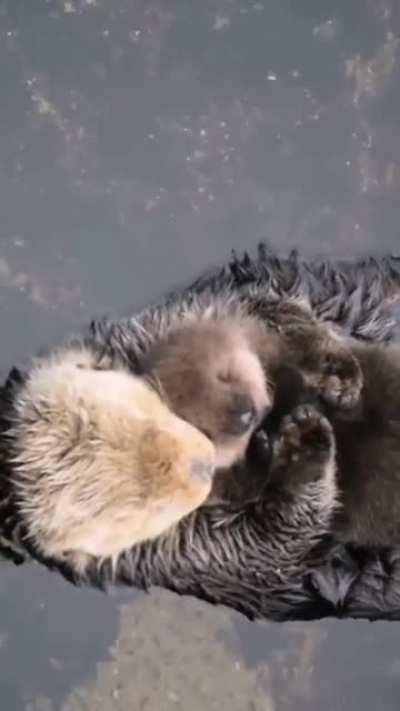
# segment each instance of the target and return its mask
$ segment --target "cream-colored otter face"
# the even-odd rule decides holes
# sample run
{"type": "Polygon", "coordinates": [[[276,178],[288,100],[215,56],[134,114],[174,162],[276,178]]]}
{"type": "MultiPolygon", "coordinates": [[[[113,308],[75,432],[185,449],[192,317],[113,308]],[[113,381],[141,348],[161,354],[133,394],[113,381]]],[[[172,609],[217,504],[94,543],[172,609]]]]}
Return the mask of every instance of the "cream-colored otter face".
{"type": "Polygon", "coordinates": [[[257,352],[260,326],[251,319],[242,317],[192,322],[182,325],[155,347],[147,359],[146,368],[160,388],[172,410],[208,436],[216,447],[217,467],[228,467],[243,457],[252,434],[272,404],[273,394],[269,388],[263,366],[257,352]]]}
{"type": "Polygon", "coordinates": [[[171,412],[147,382],[126,372],[91,369],[86,354],[67,351],[39,364],[32,371],[17,400],[15,425],[10,432],[14,450],[15,484],[20,512],[30,537],[45,555],[57,558],[74,553],[101,557],[116,556],[135,543],[158,536],[203,503],[210,492],[215,464],[215,449],[208,438],[171,412]]]}

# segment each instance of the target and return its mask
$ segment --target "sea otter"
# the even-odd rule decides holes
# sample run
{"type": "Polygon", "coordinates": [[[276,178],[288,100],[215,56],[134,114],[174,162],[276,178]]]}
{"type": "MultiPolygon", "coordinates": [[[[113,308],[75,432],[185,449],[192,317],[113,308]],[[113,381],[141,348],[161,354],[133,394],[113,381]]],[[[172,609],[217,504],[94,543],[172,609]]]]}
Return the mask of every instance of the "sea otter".
{"type": "MultiPolygon", "coordinates": [[[[75,576],[76,581],[105,584],[110,580],[147,587],[155,583],[183,593],[195,594],[215,603],[223,603],[240,610],[250,617],[260,616],[277,619],[314,618],[324,615],[345,614],[354,616],[379,617],[400,615],[400,585],[397,581],[400,568],[394,551],[385,552],[341,550],[333,566],[329,530],[333,513],[332,506],[334,483],[331,464],[334,445],[330,423],[314,409],[299,408],[280,424],[278,461],[297,463],[299,455],[313,458],[315,466],[296,470],[304,476],[296,476],[276,477],[272,487],[260,486],[257,500],[211,507],[202,507],[184,519],[174,531],[174,535],[134,546],[120,557],[115,569],[108,561],[75,576]],[[314,476],[311,482],[306,476],[311,470],[314,476]]],[[[84,345],[112,361],[112,367],[126,366],[133,373],[141,374],[144,354],[188,313],[195,320],[207,311],[220,312],[221,304],[236,309],[238,303],[249,303],[248,298],[260,297],[260,315],[266,301],[272,309],[288,297],[301,296],[308,299],[315,315],[340,325],[347,334],[377,342],[389,339],[394,330],[388,307],[388,299],[399,284],[397,260],[329,265],[325,262],[303,263],[295,256],[281,260],[261,249],[257,260],[234,258],[229,267],[206,276],[182,291],[172,294],[161,304],[146,310],[134,318],[95,322],[83,337],[84,345]]],[[[11,539],[19,524],[18,514],[10,508],[2,535],[11,539]]],[[[7,425],[7,401],[14,401],[15,376],[3,389],[4,421],[7,425]]],[[[4,443],[2,455],[9,472],[9,480],[12,488],[13,473],[4,443]]],[[[247,474],[251,477],[252,461],[246,461],[247,474]]],[[[74,571],[63,570],[74,578],[74,571]]]]}
{"type": "MultiPolygon", "coordinates": [[[[276,308],[274,326],[246,313],[243,305],[229,316],[204,312],[200,318],[176,325],[142,357],[142,376],[131,374],[124,364],[111,366],[111,360],[85,343],[74,342],[35,360],[25,381],[15,389],[7,437],[13,471],[15,503],[26,530],[26,539],[44,555],[63,561],[83,572],[91,557],[114,559],[130,546],[159,536],[206,500],[215,468],[228,467],[243,458],[250,436],[272,405],[275,371],[290,357],[308,368],[326,400],[342,404],[359,392],[361,382],[356,359],[352,360],[340,340],[331,336],[328,327],[317,323],[309,312],[295,302],[276,308]],[[310,359],[309,333],[315,345],[310,359]]],[[[283,430],[280,447],[285,454],[275,456],[271,470],[277,470],[283,487],[299,486],[300,476],[284,472],[282,456],[290,458],[289,433],[283,430]]],[[[333,455],[330,451],[326,466],[332,470],[326,476],[332,489],[332,508],[335,498],[333,455]]],[[[307,455],[302,465],[305,472],[307,462],[325,477],[319,457],[307,455]]],[[[298,437],[295,459],[303,460],[298,437]]],[[[319,476],[307,473],[305,478],[313,481],[319,476]]],[[[323,426],[319,421],[312,426],[316,431],[323,426]]],[[[214,491],[207,504],[216,500],[214,491]]]]}

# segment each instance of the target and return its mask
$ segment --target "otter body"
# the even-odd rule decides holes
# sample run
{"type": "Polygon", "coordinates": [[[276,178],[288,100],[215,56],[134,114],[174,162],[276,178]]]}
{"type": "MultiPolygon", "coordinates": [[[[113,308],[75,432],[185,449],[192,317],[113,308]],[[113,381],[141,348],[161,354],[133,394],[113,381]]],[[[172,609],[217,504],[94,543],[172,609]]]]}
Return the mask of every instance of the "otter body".
{"type": "MultiPolygon", "coordinates": [[[[282,366],[276,376],[276,390],[275,407],[264,425],[273,439],[282,419],[300,404],[311,403],[327,415],[333,428],[336,446],[336,478],[338,490],[338,506],[331,525],[331,534],[336,541],[364,547],[371,547],[400,545],[400,345],[374,345],[348,341],[347,345],[361,368],[363,386],[360,396],[351,409],[328,408],[320,401],[299,370],[282,366]]],[[[263,450],[258,446],[256,451],[262,462],[263,450]]],[[[265,461],[266,466],[270,458],[268,452],[265,461]]],[[[255,434],[255,444],[259,435],[255,434]]]]}
{"type": "Polygon", "coordinates": [[[347,422],[337,415],[331,418],[337,443],[338,473],[341,506],[333,522],[333,535],[341,541],[364,546],[400,546],[400,345],[391,345],[386,347],[359,344],[355,343],[352,349],[362,368],[364,385],[359,405],[347,422]]]}
{"type": "MultiPolygon", "coordinates": [[[[400,616],[400,562],[393,552],[376,554],[367,551],[360,555],[348,547],[332,569],[330,534],[332,523],[337,513],[337,483],[334,469],[335,441],[329,421],[312,406],[295,408],[279,425],[275,463],[272,467],[272,482],[261,481],[254,499],[225,500],[220,506],[203,506],[181,520],[172,533],[133,546],[119,557],[115,565],[109,560],[77,570],[73,565],[56,567],[75,582],[101,585],[116,582],[147,588],[156,585],[232,607],[252,618],[304,619],[336,614],[372,618],[400,616]]],[[[341,326],[345,334],[377,342],[389,341],[395,330],[388,298],[399,289],[400,280],[396,261],[331,264],[323,262],[306,263],[295,257],[281,259],[261,248],[257,259],[234,259],[229,266],[205,276],[187,288],[169,295],[165,301],[131,318],[95,321],[79,341],[100,361],[105,357],[111,369],[123,369],[142,377],[147,354],[175,328],[191,320],[196,322],[211,315],[229,317],[248,306],[248,313],[264,319],[265,306],[272,313],[284,300],[301,297],[308,300],[314,315],[341,326]]],[[[2,533],[17,543],[21,515],[18,509],[11,512],[2,533]]],[[[2,457],[11,489],[15,488],[15,471],[7,441],[3,438],[2,457]]],[[[3,389],[2,401],[15,403],[15,391],[8,385],[3,389]]],[[[252,461],[247,458],[242,470],[250,482],[254,472],[252,461]]],[[[333,388],[335,401],[353,388],[333,388]]],[[[7,407],[3,414],[4,425],[10,425],[7,407]]],[[[29,379],[29,370],[20,376],[24,383],[29,379]]],[[[304,368],[312,379],[315,367],[304,368]]]]}
{"type": "MultiPolygon", "coordinates": [[[[262,318],[255,318],[253,298],[246,304],[228,297],[217,301],[214,309],[202,304],[186,318],[172,319],[162,338],[138,352],[136,374],[116,349],[101,348],[90,339],[75,341],[34,361],[14,393],[8,433],[16,506],[25,526],[27,538],[44,556],[65,561],[80,573],[88,566],[88,557],[117,560],[123,551],[136,544],[159,537],[204,502],[217,508],[222,502],[211,495],[214,468],[226,467],[243,458],[251,435],[273,403],[275,371],[286,356],[301,364],[305,373],[328,401],[345,402],[360,386],[357,364],[326,327],[317,323],[305,306],[294,301],[272,309],[267,317],[267,304],[262,318]],[[310,348],[307,328],[314,337],[315,349],[310,348]]],[[[293,412],[291,427],[283,426],[280,436],[279,454],[272,463],[275,481],[265,513],[273,530],[274,521],[291,518],[290,509],[302,511],[294,516],[303,535],[295,537],[282,559],[301,556],[326,530],[336,503],[333,441],[328,423],[314,413],[302,416],[293,412]],[[302,462],[310,463],[310,471],[302,462]]],[[[147,323],[139,332],[148,333],[147,323]]]]}
{"type": "MultiPolygon", "coordinates": [[[[87,556],[116,559],[126,549],[138,543],[156,538],[207,500],[208,505],[221,505],[221,500],[210,494],[214,467],[228,467],[243,458],[251,435],[273,404],[275,371],[287,360],[297,363],[316,391],[333,406],[346,407],[360,391],[361,379],[357,362],[329,327],[317,322],[308,308],[299,301],[289,301],[272,308],[257,295],[246,302],[225,298],[218,301],[214,310],[202,305],[197,315],[172,320],[162,337],[137,354],[138,363],[136,375],[118,353],[99,349],[89,340],[72,343],[35,361],[15,396],[8,436],[12,453],[13,475],[18,511],[25,524],[28,537],[44,555],[67,560],[84,569],[87,556]]],[[[291,427],[282,426],[278,455],[272,460],[273,491],[269,483],[268,518],[281,518],[286,495],[301,509],[307,531],[293,544],[297,554],[324,531],[336,505],[334,446],[328,423],[314,413],[302,417],[293,411],[291,427]]]]}

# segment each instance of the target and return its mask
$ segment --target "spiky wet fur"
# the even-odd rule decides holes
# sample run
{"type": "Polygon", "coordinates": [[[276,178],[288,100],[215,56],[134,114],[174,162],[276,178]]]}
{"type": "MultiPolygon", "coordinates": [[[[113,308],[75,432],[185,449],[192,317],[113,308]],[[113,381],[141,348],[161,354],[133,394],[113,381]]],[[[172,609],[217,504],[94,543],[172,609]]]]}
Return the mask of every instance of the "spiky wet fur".
{"type": "MultiPolygon", "coordinates": [[[[108,561],[87,569],[84,575],[75,576],[75,582],[105,585],[111,580],[147,588],[152,585],[161,585],[181,593],[197,595],[211,602],[225,604],[240,610],[249,617],[264,617],[277,619],[314,618],[326,615],[343,615],[373,617],[400,617],[400,563],[394,551],[385,552],[340,550],[333,566],[330,555],[319,546],[327,531],[332,510],[314,483],[302,486],[294,493],[287,489],[276,498],[260,490],[258,499],[243,506],[227,506],[200,509],[182,521],[172,534],[151,543],[141,544],[121,556],[115,572],[108,561]]],[[[237,313],[249,297],[261,293],[278,306],[283,298],[305,299],[320,318],[335,322],[348,334],[363,339],[380,342],[388,341],[396,333],[396,319],[388,306],[399,290],[399,262],[395,259],[340,263],[300,261],[295,254],[282,260],[261,247],[257,258],[232,259],[230,266],[207,275],[180,292],[171,294],[162,304],[149,308],[135,318],[95,321],[82,341],[100,359],[107,356],[116,368],[122,364],[140,375],[142,355],[180,321],[237,313]]],[[[13,377],[4,391],[4,417],[7,422],[7,399],[12,403],[19,386],[13,377]]],[[[5,519],[3,538],[10,539],[18,530],[18,520],[12,517],[12,509],[5,519]]],[[[64,574],[74,577],[74,571],[63,569],[64,574]]],[[[252,465],[249,461],[248,472],[251,477],[252,465]]],[[[9,464],[3,452],[5,465],[9,464]]]]}

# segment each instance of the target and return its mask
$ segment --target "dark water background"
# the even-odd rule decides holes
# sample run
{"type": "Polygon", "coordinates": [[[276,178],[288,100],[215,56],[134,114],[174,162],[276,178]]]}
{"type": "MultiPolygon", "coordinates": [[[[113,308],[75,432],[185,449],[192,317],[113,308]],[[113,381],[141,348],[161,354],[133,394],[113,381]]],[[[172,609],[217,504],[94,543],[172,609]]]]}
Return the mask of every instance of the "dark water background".
{"type": "MultiPolygon", "coordinates": [[[[282,250],[298,245],[305,254],[349,255],[395,251],[400,247],[400,3],[396,0],[262,0],[0,0],[0,289],[1,369],[69,332],[95,314],[140,307],[170,287],[227,257],[231,248],[252,248],[263,237],[282,250]]],[[[127,591],[111,597],[71,588],[56,576],[32,566],[19,569],[3,564],[0,581],[0,705],[2,711],[40,711],[212,709],[236,711],[394,711],[400,704],[400,629],[398,625],[336,622],[301,625],[254,625],[231,613],[162,593],[144,596],[127,591]]]]}

